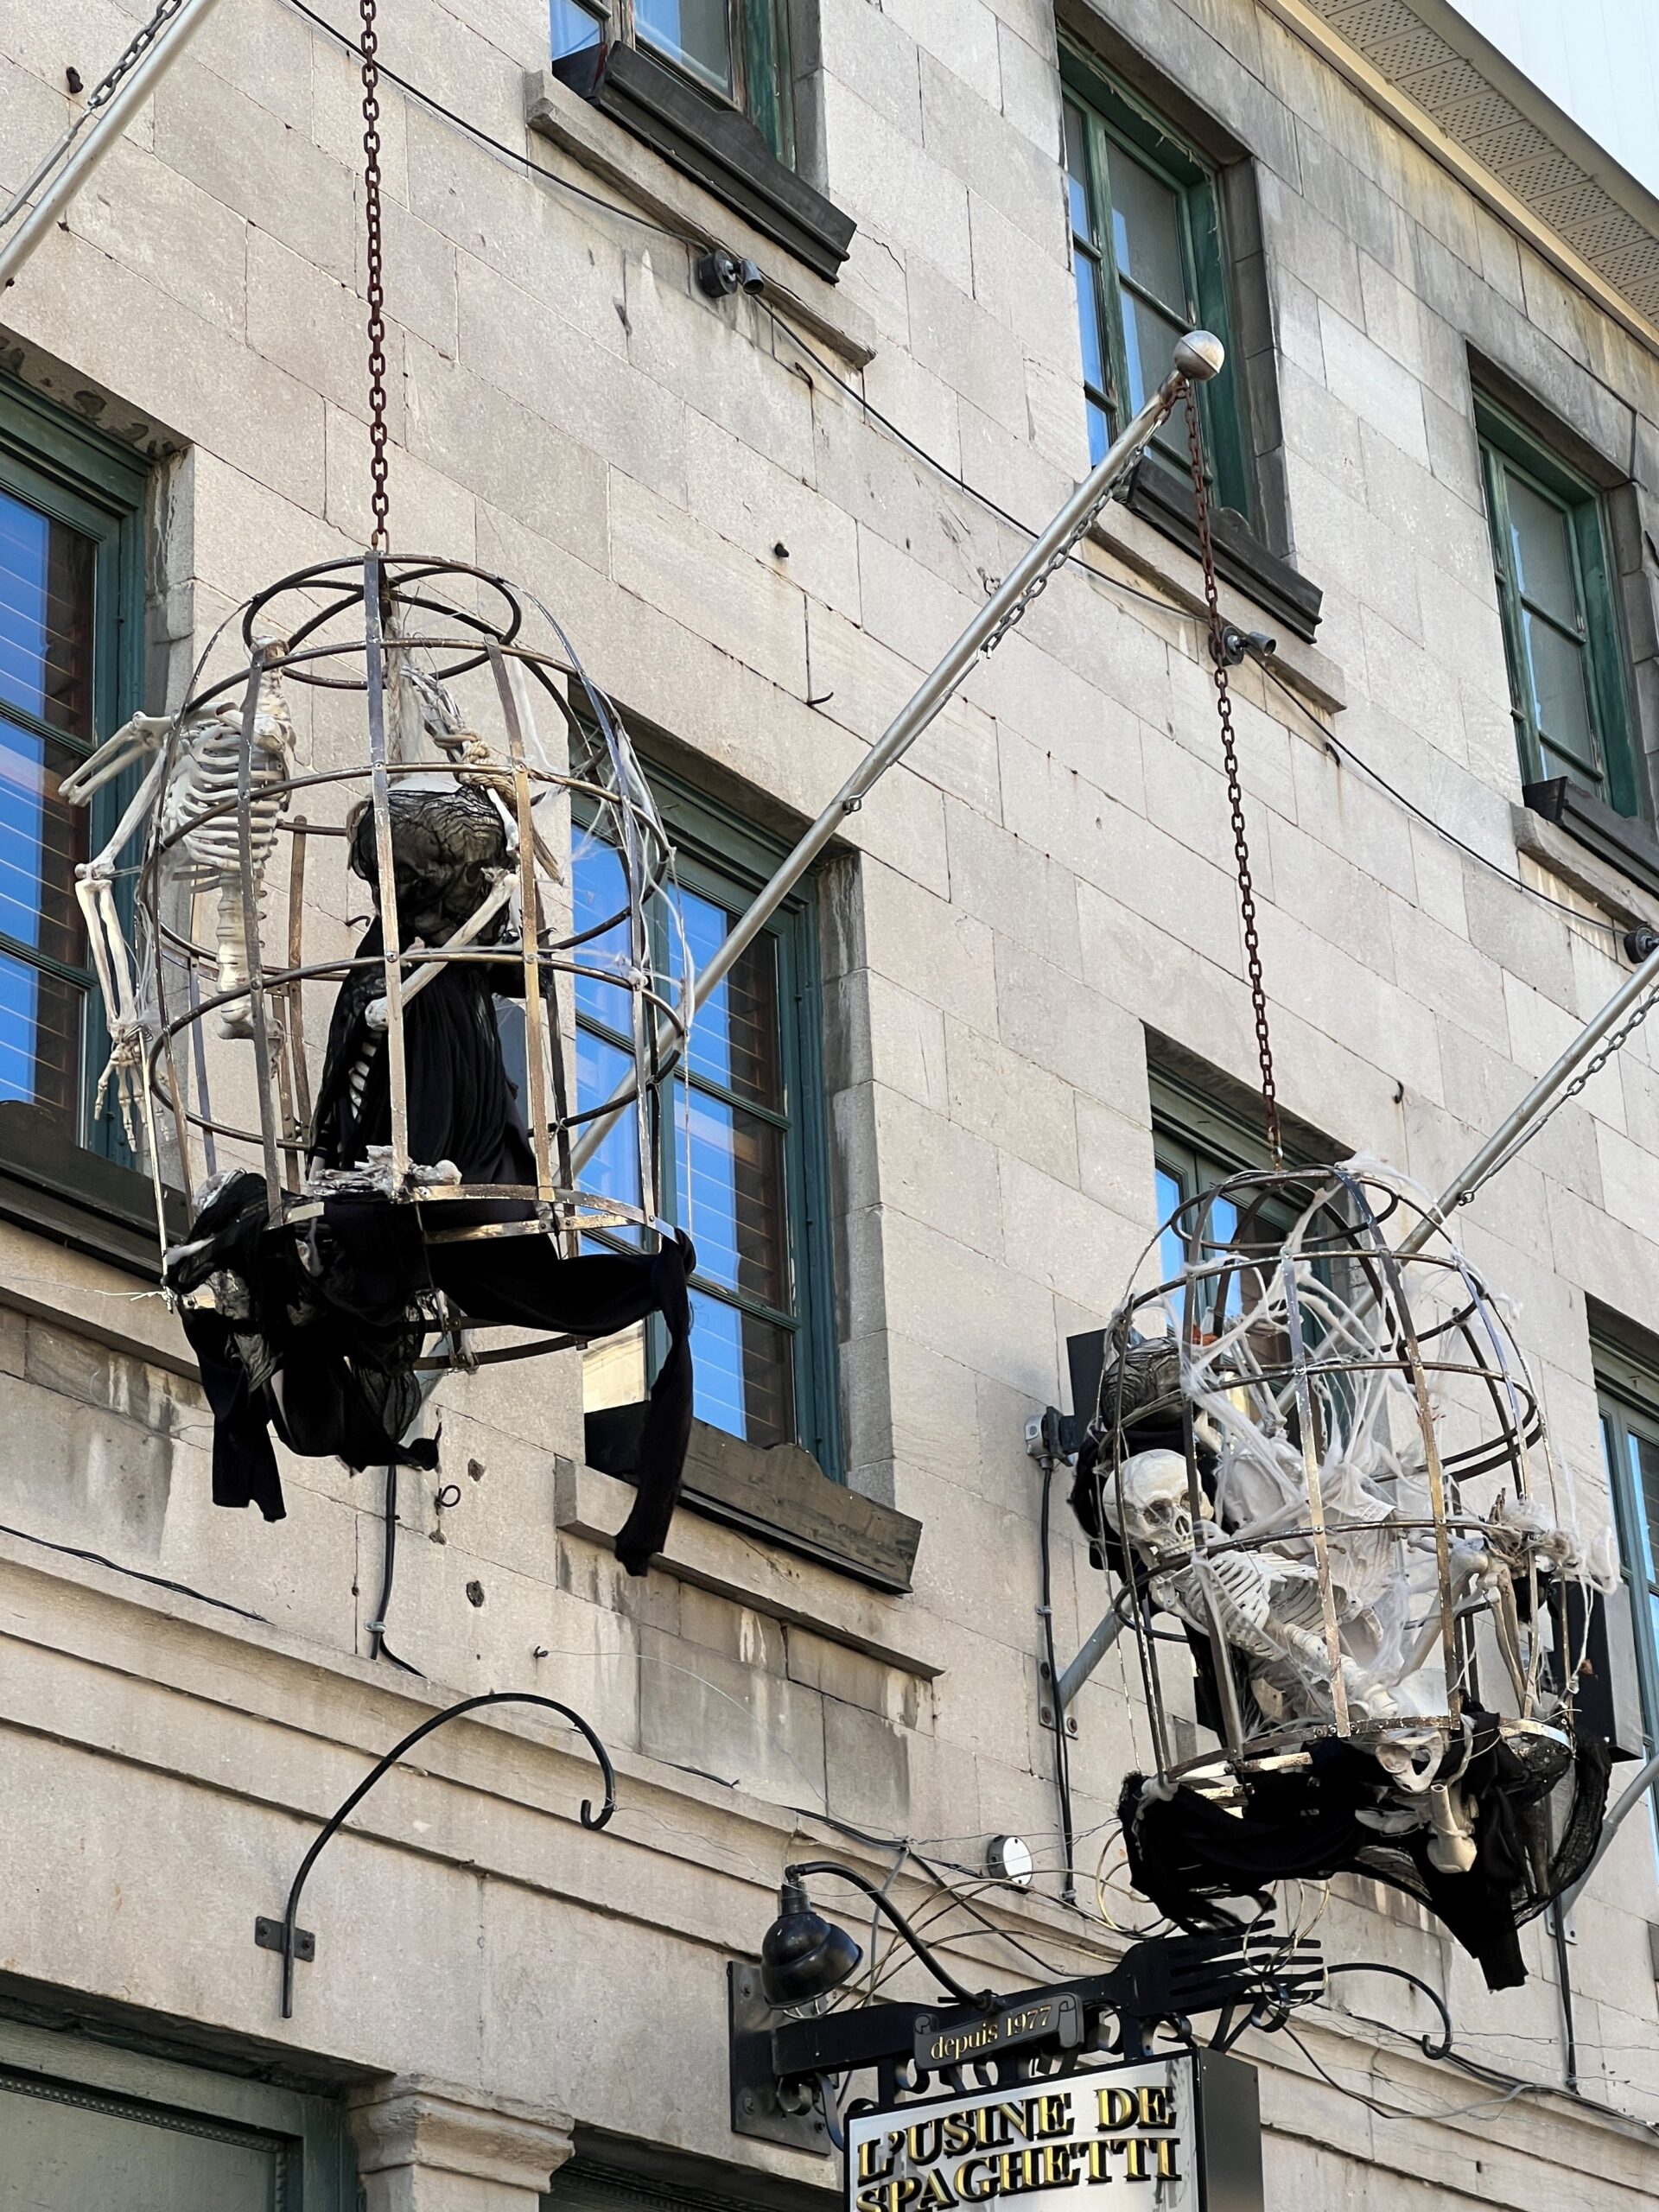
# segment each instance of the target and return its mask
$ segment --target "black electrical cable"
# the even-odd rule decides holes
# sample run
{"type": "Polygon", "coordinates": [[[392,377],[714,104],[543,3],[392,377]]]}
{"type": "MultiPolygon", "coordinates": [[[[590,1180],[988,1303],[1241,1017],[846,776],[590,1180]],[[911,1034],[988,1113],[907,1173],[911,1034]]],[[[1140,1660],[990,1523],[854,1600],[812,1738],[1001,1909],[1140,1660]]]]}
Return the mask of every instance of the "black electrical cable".
{"type": "Polygon", "coordinates": [[[270,1625],[268,1618],[202,1592],[181,1582],[136,1569],[91,1550],[68,1545],[1,1523],[0,1533],[78,1560],[99,1566],[115,1573],[182,1595],[264,1625],[270,1625]]]}
{"type": "Polygon", "coordinates": [[[1252,656],[1256,664],[1295,705],[1325,746],[1344,764],[1353,766],[1372,781],[1395,803],[1418,819],[1446,842],[1510,887],[1566,915],[1587,928],[1601,931],[1621,941],[1625,933],[1623,925],[1582,913],[1580,910],[1529,883],[1444,826],[1370,764],[1336,737],[1265,658],[1252,656]]]}
{"type": "Polygon", "coordinates": [[[1054,1452],[1044,1452],[1040,1518],[1040,1605],[1049,1694],[1056,1748],[1055,1775],[1060,1822],[1064,1872],[1061,1897],[1065,1904],[1076,1904],[1076,1880],[1072,1863],[1075,1843],[1065,1715],[1060,1695],[1060,1678],[1053,1624],[1051,1526],[1052,1483],[1058,1460],[1054,1452]]]}
{"type": "MultiPolygon", "coordinates": [[[[437,117],[542,182],[601,211],[694,251],[709,248],[711,241],[696,232],[677,230],[571,181],[499,139],[382,62],[378,74],[437,117]]],[[[1252,655],[1256,664],[1295,704],[1318,734],[1341,759],[1372,779],[1388,796],[1445,841],[1521,893],[1592,929],[1604,930],[1617,939],[1624,934],[1617,924],[1603,923],[1528,883],[1450,831],[1344,744],[1339,742],[1264,656],[1252,655]]],[[[913,439],[830,365],[763,297],[755,302],[790,343],[871,420],[922,462],[1000,519],[1028,537],[1036,537],[1030,526],[913,439]]],[[[1199,611],[1136,587],[1069,551],[1065,562],[1113,590],[1177,619],[1200,620],[1199,611]]],[[[287,4],[352,55],[361,58],[358,44],[302,0],[285,0],[287,4]]]]}
{"type": "MultiPolygon", "coordinates": [[[[543,167],[524,152],[506,144],[376,58],[378,76],[449,124],[544,182],[606,213],[617,216],[676,243],[693,247],[706,247],[710,242],[695,232],[676,231],[658,220],[588,190],[543,167]]],[[[332,39],[345,51],[360,60],[362,50],[356,41],[301,0],[288,0],[286,3],[332,39]]]]}
{"type": "Polygon", "coordinates": [[[1380,1961],[1360,1961],[1328,1963],[1325,1967],[1327,1979],[1333,1974],[1365,1972],[1387,1975],[1403,1980],[1428,1999],[1440,2018],[1443,2030],[1442,2039],[1437,2047],[1427,2034],[1414,2039],[1419,2042],[1426,2056],[1436,2061],[1452,2057],[1454,2037],[1452,2020],[1444,1999],[1427,1981],[1407,1970],[1380,1961]]]}
{"type": "Polygon", "coordinates": [[[391,1648],[385,1637],[385,1624],[395,1579],[397,1522],[398,1469],[395,1461],[387,1465],[383,1515],[383,1572],[381,1589],[374,1618],[367,1625],[372,1642],[371,1657],[386,1660],[401,1669],[424,1679],[420,1669],[402,1659],[391,1648]]]}
{"type": "MultiPolygon", "coordinates": [[[[908,1839],[874,1834],[826,1811],[818,1808],[797,1807],[791,1808],[801,1818],[818,1821],[869,1848],[900,1852],[923,1871],[938,1891],[979,1923],[987,1932],[1003,1942],[1051,1976],[1058,1971],[1052,1961],[1046,1959],[985,1913],[971,1898],[963,1894],[946,1880],[933,1863],[917,1850],[908,1839]]],[[[978,1870],[964,1867],[958,1870],[973,1877],[978,1870]]]]}
{"type": "Polygon", "coordinates": [[[980,2010],[990,2010],[995,2005],[995,1993],[988,1989],[972,1993],[938,1961],[932,1949],[879,1886],[856,1869],[836,1861],[811,1860],[790,1864],[784,1868],[785,1885],[803,1887],[809,1877],[833,1877],[845,1881],[865,1894],[898,1931],[918,1959],[960,2005],[980,2010]]]}

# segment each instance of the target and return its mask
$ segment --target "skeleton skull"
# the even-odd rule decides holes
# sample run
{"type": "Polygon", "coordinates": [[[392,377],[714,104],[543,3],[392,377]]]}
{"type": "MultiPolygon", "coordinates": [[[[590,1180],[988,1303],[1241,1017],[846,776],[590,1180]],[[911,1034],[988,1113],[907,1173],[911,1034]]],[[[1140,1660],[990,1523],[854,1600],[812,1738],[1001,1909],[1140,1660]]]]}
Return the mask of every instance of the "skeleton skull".
{"type": "MultiPolygon", "coordinates": [[[[1155,1556],[1192,1550],[1193,1535],[1186,1464],[1181,1454],[1161,1447],[1135,1454],[1123,1462],[1120,1476],[1106,1475],[1103,1484],[1103,1504],[1107,1520],[1117,1534],[1146,1555],[1155,1556]]],[[[1203,1509],[1205,1517],[1211,1517],[1207,1499],[1203,1509]]]]}

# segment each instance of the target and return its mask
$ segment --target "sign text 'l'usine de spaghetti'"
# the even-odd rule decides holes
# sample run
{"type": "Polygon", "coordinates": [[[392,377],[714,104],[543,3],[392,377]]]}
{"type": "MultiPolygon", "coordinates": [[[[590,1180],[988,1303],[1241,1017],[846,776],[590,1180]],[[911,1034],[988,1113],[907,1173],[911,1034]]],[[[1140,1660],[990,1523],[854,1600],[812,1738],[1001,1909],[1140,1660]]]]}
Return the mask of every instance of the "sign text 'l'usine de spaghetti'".
{"type": "Polygon", "coordinates": [[[1124,2184],[1143,2184],[1160,2212],[1195,2212],[1199,2202],[1192,2070],[1179,2061],[1166,2060],[1128,2067],[1084,2069],[1068,2077],[855,2116],[848,2122],[848,2212],[951,2212],[955,2207],[1058,2195],[1078,2212],[1103,2212],[1125,2197],[1124,2184]]]}

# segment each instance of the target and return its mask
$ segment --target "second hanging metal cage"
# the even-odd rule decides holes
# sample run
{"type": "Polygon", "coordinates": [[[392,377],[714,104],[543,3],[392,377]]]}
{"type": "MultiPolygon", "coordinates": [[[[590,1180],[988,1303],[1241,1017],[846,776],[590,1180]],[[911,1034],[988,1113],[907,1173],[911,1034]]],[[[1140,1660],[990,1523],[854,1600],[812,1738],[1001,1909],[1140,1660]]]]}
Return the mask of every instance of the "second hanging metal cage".
{"type": "Polygon", "coordinates": [[[1186,1255],[1179,1274],[1128,1296],[1113,1318],[1077,1503],[1117,1587],[1115,1602],[1134,1636],[1149,1716],[1157,1786],[1228,1794],[1257,1774],[1296,1767],[1319,1741],[1340,1738],[1377,1757],[1380,1780],[1421,1789],[1456,1747],[1466,1713],[1479,1711],[1524,1759],[1565,1770],[1582,1615],[1566,1603],[1571,1584],[1592,1580],[1525,1363],[1497,1300],[1421,1193],[1374,1162],[1241,1175],[1184,1201],[1160,1230],[1186,1255]],[[1196,1665],[1207,1680],[1218,1751],[1183,1751],[1173,1723],[1196,1665]]]}

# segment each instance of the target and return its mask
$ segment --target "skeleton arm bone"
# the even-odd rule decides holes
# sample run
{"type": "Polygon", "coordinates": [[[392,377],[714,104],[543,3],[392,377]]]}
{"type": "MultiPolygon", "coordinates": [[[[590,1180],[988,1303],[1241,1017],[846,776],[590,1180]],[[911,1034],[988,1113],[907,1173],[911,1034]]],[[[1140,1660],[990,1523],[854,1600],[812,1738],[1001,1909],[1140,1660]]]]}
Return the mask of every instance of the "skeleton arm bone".
{"type": "Polygon", "coordinates": [[[137,714],[92,751],[60,785],[60,797],[71,805],[85,804],[98,790],[123,772],[137,758],[162,752],[173,723],[173,716],[137,714]]]}

